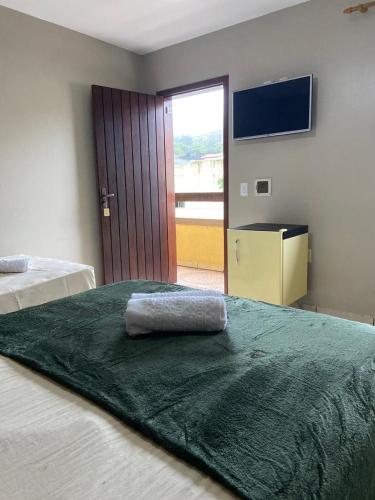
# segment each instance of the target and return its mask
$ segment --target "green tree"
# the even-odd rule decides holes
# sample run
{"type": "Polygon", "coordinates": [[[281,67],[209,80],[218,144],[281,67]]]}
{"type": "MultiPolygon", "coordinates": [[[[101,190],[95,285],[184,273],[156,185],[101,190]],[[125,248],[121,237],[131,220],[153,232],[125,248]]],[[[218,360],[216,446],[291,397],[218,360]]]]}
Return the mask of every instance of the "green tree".
{"type": "Polygon", "coordinates": [[[203,135],[191,136],[178,136],[174,137],[174,155],[176,159],[185,160],[196,160],[207,154],[223,153],[223,136],[222,131],[215,131],[203,135]]]}

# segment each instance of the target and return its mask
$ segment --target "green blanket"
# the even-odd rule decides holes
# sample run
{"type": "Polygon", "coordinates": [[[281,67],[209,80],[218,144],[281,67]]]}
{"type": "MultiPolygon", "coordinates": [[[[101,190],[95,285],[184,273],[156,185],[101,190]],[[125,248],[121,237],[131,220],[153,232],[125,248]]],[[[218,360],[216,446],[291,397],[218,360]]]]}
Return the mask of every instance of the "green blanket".
{"type": "Polygon", "coordinates": [[[178,286],[136,281],[112,285],[40,306],[2,316],[0,320],[0,352],[62,383],[95,402],[179,456],[211,475],[240,496],[251,499],[338,499],[369,500],[375,497],[375,329],[369,326],[312,313],[229,297],[227,301],[229,324],[226,332],[215,334],[165,334],[136,339],[128,338],[125,331],[124,315],[127,301],[132,292],[150,292],[182,289],[178,286]]]}

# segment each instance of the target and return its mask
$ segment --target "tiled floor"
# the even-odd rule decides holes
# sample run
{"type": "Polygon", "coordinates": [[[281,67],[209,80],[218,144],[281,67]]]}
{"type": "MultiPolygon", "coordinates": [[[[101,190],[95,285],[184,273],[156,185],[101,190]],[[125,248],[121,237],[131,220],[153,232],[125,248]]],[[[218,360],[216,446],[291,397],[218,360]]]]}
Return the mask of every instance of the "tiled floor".
{"type": "Polygon", "coordinates": [[[177,283],[186,286],[197,288],[214,289],[219,291],[224,292],[224,273],[215,271],[187,267],[177,266],[177,283]]]}

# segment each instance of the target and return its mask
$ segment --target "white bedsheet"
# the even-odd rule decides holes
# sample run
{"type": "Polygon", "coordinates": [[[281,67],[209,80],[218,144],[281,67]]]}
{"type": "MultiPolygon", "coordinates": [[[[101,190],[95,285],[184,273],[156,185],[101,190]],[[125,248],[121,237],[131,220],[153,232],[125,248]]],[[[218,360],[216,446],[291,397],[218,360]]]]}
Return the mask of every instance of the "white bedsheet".
{"type": "Polygon", "coordinates": [[[0,500],[162,500],[229,499],[234,497],[204,474],[175,458],[96,406],[40,375],[0,355],[0,500]]]}
{"type": "Polygon", "coordinates": [[[74,263],[53,259],[37,257],[31,257],[28,271],[24,273],[4,274],[0,274],[0,314],[11,312],[27,307],[44,303],[88,290],[95,287],[95,276],[93,267],[86,265],[74,263]]]}

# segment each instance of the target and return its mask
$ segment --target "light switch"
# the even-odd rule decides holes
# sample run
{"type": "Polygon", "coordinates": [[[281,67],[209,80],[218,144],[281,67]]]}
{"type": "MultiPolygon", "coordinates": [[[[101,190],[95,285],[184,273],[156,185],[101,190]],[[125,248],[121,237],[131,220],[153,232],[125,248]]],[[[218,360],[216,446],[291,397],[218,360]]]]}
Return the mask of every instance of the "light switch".
{"type": "Polygon", "coordinates": [[[240,186],[240,194],[243,198],[244,197],[248,196],[248,183],[241,183],[240,186]]]}

